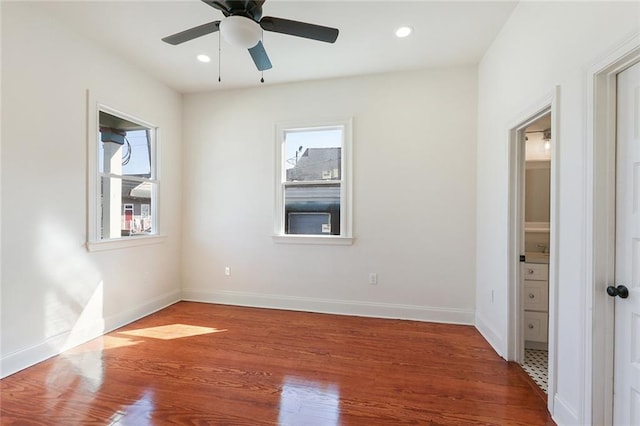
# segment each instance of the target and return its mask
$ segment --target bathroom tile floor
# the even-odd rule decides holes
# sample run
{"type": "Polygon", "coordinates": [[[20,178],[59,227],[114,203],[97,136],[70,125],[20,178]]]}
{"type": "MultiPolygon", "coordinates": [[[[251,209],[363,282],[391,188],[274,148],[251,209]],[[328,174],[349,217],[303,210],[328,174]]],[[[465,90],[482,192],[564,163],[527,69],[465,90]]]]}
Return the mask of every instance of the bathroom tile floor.
{"type": "Polygon", "coordinates": [[[545,393],[547,393],[548,367],[548,351],[544,350],[529,349],[525,349],[525,359],[522,367],[526,372],[545,393]]]}

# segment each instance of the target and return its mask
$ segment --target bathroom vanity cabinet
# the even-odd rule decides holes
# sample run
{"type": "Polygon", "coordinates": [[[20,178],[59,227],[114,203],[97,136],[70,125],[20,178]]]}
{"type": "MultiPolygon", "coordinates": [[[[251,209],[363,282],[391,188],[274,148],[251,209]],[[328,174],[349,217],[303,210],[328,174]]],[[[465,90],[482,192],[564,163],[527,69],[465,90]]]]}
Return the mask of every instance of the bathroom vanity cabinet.
{"type": "Polygon", "coordinates": [[[523,291],[524,307],[524,325],[525,347],[530,347],[534,349],[540,349],[546,346],[548,339],[548,275],[548,263],[532,263],[528,262],[524,264],[524,287],[523,291]]]}

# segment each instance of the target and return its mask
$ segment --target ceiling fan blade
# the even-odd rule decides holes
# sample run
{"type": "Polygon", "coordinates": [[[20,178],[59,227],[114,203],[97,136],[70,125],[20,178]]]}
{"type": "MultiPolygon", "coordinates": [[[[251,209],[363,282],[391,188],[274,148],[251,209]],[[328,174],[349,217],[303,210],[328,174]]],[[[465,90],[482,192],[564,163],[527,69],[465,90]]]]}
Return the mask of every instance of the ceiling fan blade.
{"type": "Polygon", "coordinates": [[[273,17],[265,17],[259,22],[263,30],[291,35],[330,43],[334,43],[338,37],[339,31],[338,29],[302,22],[273,17]]]}
{"type": "Polygon", "coordinates": [[[219,31],[219,27],[220,21],[214,21],[175,34],[162,38],[162,41],[172,45],[177,45],[191,40],[205,35],[219,31]]]}
{"type": "Polygon", "coordinates": [[[261,41],[259,41],[254,47],[248,49],[251,56],[258,70],[261,71],[267,70],[272,68],[272,65],[261,41]]]}

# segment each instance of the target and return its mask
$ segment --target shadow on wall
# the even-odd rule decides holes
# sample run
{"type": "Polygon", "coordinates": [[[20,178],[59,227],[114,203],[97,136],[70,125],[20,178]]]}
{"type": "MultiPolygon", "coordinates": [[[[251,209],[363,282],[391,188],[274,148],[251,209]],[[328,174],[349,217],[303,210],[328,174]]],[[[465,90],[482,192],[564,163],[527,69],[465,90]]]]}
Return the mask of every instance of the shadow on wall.
{"type": "Polygon", "coordinates": [[[105,323],[103,314],[104,292],[104,283],[97,268],[90,260],[84,244],[78,246],[78,241],[65,231],[64,225],[58,224],[51,220],[44,220],[40,228],[40,243],[37,249],[37,255],[42,274],[49,281],[45,284],[47,289],[43,297],[44,325],[43,323],[44,340],[51,339],[52,349],[58,353],[103,333],[105,323]],[[61,339],[55,338],[65,336],[61,339]]]}

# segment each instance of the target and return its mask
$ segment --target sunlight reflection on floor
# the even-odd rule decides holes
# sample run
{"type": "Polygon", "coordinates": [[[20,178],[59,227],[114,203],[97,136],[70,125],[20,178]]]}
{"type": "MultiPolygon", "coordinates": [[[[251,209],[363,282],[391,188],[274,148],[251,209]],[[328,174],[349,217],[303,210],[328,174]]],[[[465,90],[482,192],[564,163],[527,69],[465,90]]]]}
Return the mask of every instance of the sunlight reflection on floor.
{"type": "Polygon", "coordinates": [[[153,396],[153,392],[150,390],[146,390],[140,398],[132,404],[113,414],[109,420],[109,425],[119,425],[123,426],[127,425],[136,426],[148,426],[153,425],[152,418],[155,407],[153,396]]]}
{"type": "Polygon", "coordinates": [[[226,329],[222,330],[206,327],[178,324],[172,324],[170,325],[158,326],[135,330],[118,332],[118,334],[122,334],[132,336],[169,340],[174,339],[214,333],[226,332],[226,329]]]}
{"type": "Polygon", "coordinates": [[[70,355],[88,352],[100,352],[104,350],[113,349],[136,345],[143,342],[139,340],[135,340],[125,337],[118,337],[110,335],[104,335],[104,336],[94,339],[82,345],[70,349],[64,352],[65,355],[70,355]]]}
{"type": "Polygon", "coordinates": [[[280,401],[279,417],[278,421],[279,425],[313,425],[334,426],[339,424],[340,416],[339,402],[340,398],[338,385],[333,383],[323,383],[292,377],[286,377],[283,384],[280,401]]]}

